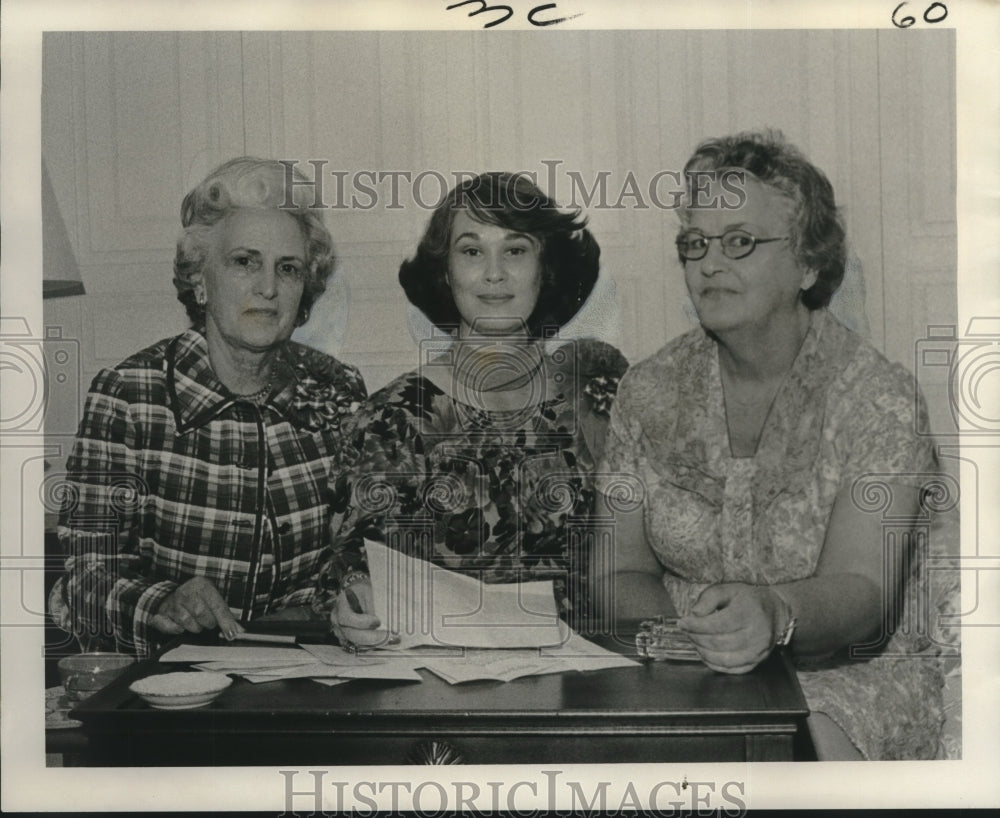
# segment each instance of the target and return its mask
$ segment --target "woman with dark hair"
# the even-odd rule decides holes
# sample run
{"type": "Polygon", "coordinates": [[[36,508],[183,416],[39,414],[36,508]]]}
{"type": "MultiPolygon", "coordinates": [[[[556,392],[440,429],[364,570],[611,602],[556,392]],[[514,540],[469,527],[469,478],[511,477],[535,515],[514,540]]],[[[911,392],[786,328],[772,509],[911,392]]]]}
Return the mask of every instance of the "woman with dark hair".
{"type": "MultiPolygon", "coordinates": [[[[725,673],[747,673],[781,644],[793,652],[810,709],[809,726],[820,758],[920,758],[934,755],[942,716],[940,667],[914,622],[898,630],[892,616],[904,594],[913,595],[917,555],[885,537],[883,520],[914,521],[928,511],[927,486],[940,483],[932,442],[915,434],[925,410],[912,377],[838,322],[824,309],[843,277],[845,236],[828,179],[778,134],[745,133],[701,143],[687,164],[688,196],[676,242],[688,289],[701,324],[629,371],[619,391],[610,426],[603,472],[631,475],[643,482],[644,500],[633,512],[617,514],[615,563],[593,568],[595,587],[614,589],[598,601],[603,612],[631,618],[662,614],[676,616],[707,666],[725,673]]],[[[614,507],[616,487],[610,479],[600,487],[614,507]]]]}
{"type": "Polygon", "coordinates": [[[349,641],[363,643],[378,640],[362,539],[388,541],[387,529],[403,518],[417,521],[429,535],[404,539],[411,554],[490,583],[553,579],[560,614],[576,621],[585,608],[579,555],[571,554],[566,531],[567,517],[588,513],[594,500],[591,473],[602,452],[607,414],[626,361],[614,347],[593,340],[570,342],[548,353],[543,344],[578,312],[595,285],[600,250],[578,213],[566,213],[524,176],[492,172],[461,183],[437,206],[414,258],[403,263],[398,277],[408,296],[446,336],[448,342],[423,344],[421,368],[397,378],[367,401],[356,417],[352,440],[361,453],[356,465],[338,481],[333,490],[333,552],[315,602],[329,609],[336,633],[349,641]],[[552,501],[561,489],[566,508],[552,501]]]}
{"type": "Polygon", "coordinates": [[[57,621],[87,648],[110,645],[145,657],[162,636],[217,628],[231,639],[253,618],[296,606],[307,615],[327,532],[326,488],[343,455],[341,423],[366,396],[358,370],[289,340],[293,329],[306,321],[334,266],[332,240],[320,217],[304,203],[287,202],[291,172],[281,162],[243,157],[221,165],[185,197],[174,269],[178,296],[193,323],[190,330],[149,347],[94,378],[71,456],[58,534],[67,552],[66,573],[49,602],[57,621]]]}
{"type": "Polygon", "coordinates": [[[414,258],[401,264],[399,279],[408,299],[442,330],[450,332],[461,324],[463,317],[449,279],[452,229],[457,214],[464,210],[472,220],[534,237],[540,245],[541,259],[539,291],[531,314],[523,317],[531,337],[543,338],[547,329],[555,330],[571,321],[593,289],[598,276],[600,248],[578,214],[563,212],[524,176],[503,173],[483,174],[455,188],[433,214],[414,258]]]}

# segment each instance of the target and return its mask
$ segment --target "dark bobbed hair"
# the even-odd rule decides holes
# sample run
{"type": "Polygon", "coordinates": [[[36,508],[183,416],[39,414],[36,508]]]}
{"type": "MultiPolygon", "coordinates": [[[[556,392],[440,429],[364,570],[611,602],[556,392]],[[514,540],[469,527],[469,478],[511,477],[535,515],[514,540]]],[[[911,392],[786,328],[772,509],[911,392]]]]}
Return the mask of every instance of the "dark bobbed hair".
{"type": "MultiPolygon", "coordinates": [[[[313,198],[308,185],[289,185],[289,169],[279,161],[245,156],[233,159],[219,166],[185,196],[181,208],[182,232],[178,240],[174,263],[174,281],[178,296],[195,328],[203,329],[205,324],[205,306],[197,304],[194,279],[202,270],[215,228],[228,214],[240,208],[275,209],[288,214],[297,222],[306,243],[306,274],[296,325],[304,324],[316,299],[324,290],[335,263],[332,238],[320,215],[305,203],[313,198]]],[[[296,182],[306,182],[305,177],[295,168],[290,175],[296,182]]]]}
{"type": "MultiPolygon", "coordinates": [[[[743,170],[792,201],[793,209],[789,231],[793,252],[800,265],[817,273],[817,282],[800,294],[801,302],[811,310],[827,306],[843,280],[846,260],[846,233],[836,205],[832,186],[824,173],[815,166],[776,129],[760,132],[743,132],[724,137],[708,139],[699,144],[684,168],[690,198],[692,177],[687,174],[693,171],[743,170]]],[[[690,202],[686,201],[678,213],[685,224],[690,218],[690,202]]]]}
{"type": "Polygon", "coordinates": [[[464,209],[470,217],[480,222],[531,235],[540,242],[542,271],[538,300],[526,323],[531,334],[536,337],[563,326],[575,316],[591,293],[598,275],[600,251],[598,243],[585,227],[587,221],[578,210],[564,211],[523,174],[489,172],[464,181],[453,189],[436,208],[419,243],[416,254],[399,267],[399,281],[411,303],[421,310],[436,326],[447,332],[455,331],[461,320],[447,278],[451,234],[456,212],[464,209]]]}

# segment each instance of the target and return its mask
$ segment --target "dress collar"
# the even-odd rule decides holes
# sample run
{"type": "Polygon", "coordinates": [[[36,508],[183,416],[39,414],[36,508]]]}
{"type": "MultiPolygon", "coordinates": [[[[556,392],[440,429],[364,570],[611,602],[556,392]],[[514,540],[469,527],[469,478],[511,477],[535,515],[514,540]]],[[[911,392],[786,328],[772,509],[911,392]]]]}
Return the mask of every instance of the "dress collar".
{"type": "Polygon", "coordinates": [[[725,480],[740,470],[749,469],[754,475],[754,500],[764,506],[786,489],[805,479],[820,451],[828,392],[840,373],[854,357],[861,339],[838,323],[825,309],[813,311],[808,332],[768,415],[754,456],[747,458],[731,457],[716,343],[706,332],[697,331],[679,372],[674,373],[672,388],[676,390],[672,412],[649,411],[643,421],[655,458],[671,479],[680,479],[685,486],[721,506],[725,480]]]}
{"type": "MultiPolygon", "coordinates": [[[[166,356],[166,373],[168,393],[178,433],[183,434],[209,422],[240,398],[225,387],[211,368],[206,337],[196,329],[189,329],[171,341],[166,356]]],[[[284,416],[290,405],[297,381],[294,370],[288,361],[284,346],[277,356],[272,372],[273,390],[264,403],[284,416]]]]}

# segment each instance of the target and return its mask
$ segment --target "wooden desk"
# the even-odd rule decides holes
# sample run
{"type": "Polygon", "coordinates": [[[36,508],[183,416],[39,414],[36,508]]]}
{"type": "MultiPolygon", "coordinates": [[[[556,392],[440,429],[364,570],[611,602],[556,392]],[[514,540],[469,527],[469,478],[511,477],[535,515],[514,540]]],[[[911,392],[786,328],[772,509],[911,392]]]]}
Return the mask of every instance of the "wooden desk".
{"type": "MultiPolygon", "coordinates": [[[[452,686],[425,670],[423,683],[357,680],[330,688],[305,679],[253,684],[239,679],[208,707],[186,711],[161,711],[150,708],[127,689],[132,680],[167,669],[153,661],[141,663],[75,709],[70,715],[83,721],[88,741],[84,765],[344,765],[430,763],[426,747],[433,741],[452,750],[463,763],[588,763],[792,760],[795,731],[803,729],[807,708],[788,658],[779,652],[747,676],[717,674],[699,663],[645,662],[634,667],[530,677],[510,682],[473,682],[452,686]]],[[[635,651],[628,636],[615,640],[594,640],[627,654],[635,651]]]]}

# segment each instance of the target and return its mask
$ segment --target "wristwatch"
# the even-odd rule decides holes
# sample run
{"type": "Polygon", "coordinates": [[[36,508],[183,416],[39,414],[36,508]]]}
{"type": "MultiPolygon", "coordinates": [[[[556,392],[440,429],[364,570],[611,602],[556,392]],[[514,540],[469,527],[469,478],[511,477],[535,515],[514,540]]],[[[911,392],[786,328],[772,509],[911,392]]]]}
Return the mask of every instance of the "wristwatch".
{"type": "Polygon", "coordinates": [[[366,571],[354,570],[347,574],[340,582],[340,590],[344,591],[358,582],[371,579],[366,571]]]}
{"type": "Polygon", "coordinates": [[[791,616],[786,626],[776,641],[776,646],[781,647],[788,646],[792,640],[797,622],[796,617],[791,616]]]}

